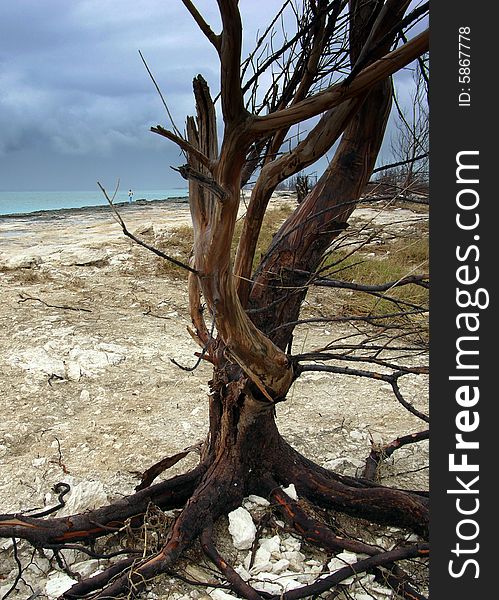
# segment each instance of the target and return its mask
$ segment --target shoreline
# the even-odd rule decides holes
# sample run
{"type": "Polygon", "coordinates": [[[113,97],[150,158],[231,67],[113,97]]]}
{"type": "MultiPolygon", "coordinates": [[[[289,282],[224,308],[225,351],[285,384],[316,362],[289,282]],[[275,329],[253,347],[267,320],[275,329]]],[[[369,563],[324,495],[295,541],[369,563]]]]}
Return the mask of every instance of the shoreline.
{"type": "MultiPolygon", "coordinates": [[[[28,219],[47,220],[68,216],[82,216],[97,213],[111,212],[108,204],[94,205],[80,207],[51,209],[29,212],[1,214],[0,221],[14,221],[17,219],[24,220],[28,219]]],[[[180,196],[168,198],[147,200],[148,199],[139,199],[132,202],[117,202],[113,205],[120,210],[129,210],[138,207],[144,208],[165,205],[177,205],[179,204],[184,205],[188,204],[188,196],[180,196]]]]}

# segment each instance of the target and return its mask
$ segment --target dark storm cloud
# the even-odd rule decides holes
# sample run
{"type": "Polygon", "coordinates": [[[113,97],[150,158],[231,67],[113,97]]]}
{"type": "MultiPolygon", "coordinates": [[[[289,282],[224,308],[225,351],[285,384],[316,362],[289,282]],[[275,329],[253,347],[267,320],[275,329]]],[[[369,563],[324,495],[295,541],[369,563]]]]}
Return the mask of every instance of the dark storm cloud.
{"type": "MultiPolygon", "coordinates": [[[[0,189],[48,187],[68,187],[67,174],[71,173],[74,179],[72,187],[87,186],[104,164],[110,168],[110,177],[125,175],[146,188],[154,180],[159,187],[183,183],[168,167],[183,162],[176,147],[149,132],[150,126],[159,123],[169,124],[160,100],[137,53],[141,50],[161,87],[177,125],[182,129],[186,115],[193,112],[191,80],[198,73],[203,73],[216,93],[218,86],[217,54],[203,36],[179,0],[151,0],[141,3],[134,0],[17,0],[0,2],[0,189]]],[[[248,16],[249,30],[256,30],[258,21],[264,24],[272,10],[272,2],[243,3],[248,16]]],[[[219,29],[219,18],[214,0],[200,0],[197,5],[215,29],[219,29]]]]}
{"type": "MultiPolygon", "coordinates": [[[[85,181],[105,163],[117,170],[143,179],[142,186],[152,177],[150,166],[159,164],[156,155],[160,152],[165,181],[181,182],[167,165],[178,165],[182,160],[175,146],[149,132],[150,125],[169,124],[160,100],[139,57],[138,50],[142,51],[164,94],[177,125],[182,129],[187,115],[193,112],[191,80],[198,72],[204,75],[214,93],[219,91],[217,53],[201,33],[179,0],[42,0],[11,0],[0,2],[0,190],[19,186],[21,172],[25,181],[27,171],[32,180],[31,189],[41,180],[47,186],[47,167],[56,174],[59,165],[73,165],[71,171],[78,180],[78,156],[83,170],[80,180],[85,181]]],[[[280,0],[244,0],[240,3],[245,31],[245,46],[248,50],[280,4],[280,0]]],[[[216,32],[220,26],[215,0],[197,0],[196,4],[216,32]]]]}
{"type": "MultiPolygon", "coordinates": [[[[191,79],[199,70],[216,81],[215,52],[197,32],[181,3],[154,0],[144,3],[128,0],[43,0],[18,0],[0,4],[0,187],[9,188],[9,171],[1,167],[29,156],[34,178],[37,171],[36,150],[54,155],[54,160],[63,155],[94,156],[96,160],[111,153],[135,149],[137,160],[158,149],[158,140],[148,131],[150,126],[166,120],[163,108],[138,54],[139,49],[143,52],[161,87],[178,124],[183,125],[186,113],[192,112],[191,79]]],[[[162,141],[161,148],[178,163],[177,150],[162,141]]],[[[138,167],[132,158],[133,165],[124,165],[124,169],[138,167]]]]}

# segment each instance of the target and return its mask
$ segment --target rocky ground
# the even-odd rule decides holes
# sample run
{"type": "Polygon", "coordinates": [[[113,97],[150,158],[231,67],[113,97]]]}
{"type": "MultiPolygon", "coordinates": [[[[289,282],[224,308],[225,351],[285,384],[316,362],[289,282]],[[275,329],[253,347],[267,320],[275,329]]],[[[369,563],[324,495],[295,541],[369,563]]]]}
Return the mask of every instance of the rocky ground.
{"type": "MultiPolygon", "coordinates": [[[[72,485],[64,514],[98,506],[133,491],[141,473],[152,464],[202,440],[206,432],[209,367],[203,364],[191,374],[178,369],[170,359],[191,367],[197,349],[185,329],[189,323],[185,279],[162,275],[155,257],[126,239],[106,209],[59,212],[33,217],[0,218],[0,289],[2,301],[0,316],[0,385],[4,402],[0,427],[0,512],[7,513],[54,505],[57,495],[52,488],[60,480],[72,485]]],[[[351,475],[362,467],[372,443],[386,443],[400,435],[423,429],[422,423],[398,405],[387,383],[310,372],[296,382],[288,401],[278,407],[278,424],[285,438],[314,461],[351,475]]],[[[310,549],[290,534],[277,533],[271,525],[264,532],[253,562],[250,566],[251,517],[241,511],[242,524],[232,526],[248,537],[242,542],[232,537],[228,520],[219,523],[219,542],[242,574],[261,589],[275,593],[306,582],[356,559],[354,555],[331,557],[310,549]]],[[[25,543],[6,540],[0,547],[0,598],[4,598],[18,578],[17,555],[26,568],[9,598],[57,598],[75,579],[104,567],[104,563],[75,552],[66,554],[67,568],[47,555],[33,554],[25,543]]],[[[130,230],[164,238],[170,229],[189,222],[187,205],[171,203],[123,206],[122,213],[130,230]]],[[[426,443],[398,452],[381,473],[385,483],[417,487],[426,486],[428,457],[426,443]]],[[[222,589],[195,587],[167,578],[151,585],[150,597],[226,599],[228,592],[222,589]]],[[[324,346],[330,339],[356,333],[347,327],[311,325],[299,332],[294,346],[301,350],[324,346]]],[[[345,587],[356,600],[390,597],[391,591],[368,576],[345,587]]],[[[356,212],[356,218],[368,222],[375,216],[382,227],[383,220],[418,223],[422,216],[400,208],[376,216],[376,210],[364,208],[356,212]]],[[[427,405],[427,379],[413,376],[404,379],[404,393],[422,411],[427,405]]],[[[187,578],[215,583],[214,575],[194,554],[192,564],[184,566],[187,578]]],[[[267,509],[264,499],[250,498],[246,505],[256,522],[267,509]]],[[[195,454],[191,454],[168,473],[179,472],[195,464],[195,454]]],[[[314,295],[317,307],[330,301],[326,291],[314,295]]],[[[374,540],[385,546],[394,542],[373,531],[374,540]]],[[[293,201],[283,196],[276,203],[293,201]]]]}

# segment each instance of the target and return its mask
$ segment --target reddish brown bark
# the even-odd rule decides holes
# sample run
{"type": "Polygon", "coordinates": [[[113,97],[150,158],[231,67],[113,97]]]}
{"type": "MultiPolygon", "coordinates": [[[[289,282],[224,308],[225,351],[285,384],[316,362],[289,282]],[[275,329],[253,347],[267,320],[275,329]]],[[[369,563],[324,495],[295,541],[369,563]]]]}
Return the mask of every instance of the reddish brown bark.
{"type": "MultiPolygon", "coordinates": [[[[189,164],[179,169],[188,179],[194,235],[189,291],[194,337],[215,368],[211,383],[209,432],[201,454],[200,465],[190,473],[144,489],[99,510],[69,517],[44,519],[18,515],[0,515],[0,535],[27,539],[39,547],[97,538],[122,526],[126,520],[145,513],[149,501],[164,509],[183,506],[160,551],[130,566],[130,558],[99,576],[99,580],[79,584],[63,596],[70,599],[82,591],[96,591],[94,598],[107,598],[139,592],[149,578],[168,571],[196,540],[201,539],[203,548],[241,595],[254,600],[260,596],[234,575],[212,543],[210,529],[215,520],[240,505],[242,499],[253,492],[274,499],[304,538],[333,551],[347,547],[324,524],[313,520],[300,505],[292,503],[275,487],[294,483],[302,497],[321,506],[381,523],[405,527],[426,537],[428,529],[428,501],[423,496],[328,472],[297,453],[280,436],[275,421],[275,402],[283,401],[298,372],[285,351],[306,292],[303,272],[314,272],[331,242],[344,227],[372,171],[380,147],[390,106],[391,86],[387,78],[427,49],[426,32],[390,53],[397,25],[409,3],[405,0],[351,1],[350,62],[358,72],[347,85],[336,84],[321,92],[306,96],[317,55],[313,52],[294,99],[265,116],[250,115],[245,109],[240,73],[242,30],[237,0],[218,0],[223,31],[216,35],[190,0],[183,2],[219,55],[221,68],[221,104],[224,122],[223,142],[218,146],[215,112],[207,84],[200,76],[194,82],[197,116],[187,121],[187,141],[159,127],[153,130],[178,143],[187,154],[189,164]],[[256,240],[270,192],[279,180],[323,154],[341,133],[343,137],[333,160],[316,187],[281,228],[258,269],[252,286],[242,286],[239,278],[249,275],[256,240]],[[251,146],[263,138],[273,137],[275,148],[287,128],[325,111],[318,128],[284,161],[266,166],[250,207],[250,221],[244,231],[234,271],[231,248],[239,204],[242,174],[251,146]]],[[[372,568],[409,557],[426,555],[427,547],[415,546],[384,554],[375,552],[353,570],[372,568]]],[[[311,594],[323,591],[350,574],[353,568],[309,588],[311,594]]],[[[319,38],[326,30],[325,18],[316,25],[319,38]]],[[[144,484],[148,486],[160,467],[151,469],[144,484]]],[[[329,4],[320,0],[311,4],[311,11],[329,4]]],[[[284,597],[302,597],[296,591],[284,597]]]]}

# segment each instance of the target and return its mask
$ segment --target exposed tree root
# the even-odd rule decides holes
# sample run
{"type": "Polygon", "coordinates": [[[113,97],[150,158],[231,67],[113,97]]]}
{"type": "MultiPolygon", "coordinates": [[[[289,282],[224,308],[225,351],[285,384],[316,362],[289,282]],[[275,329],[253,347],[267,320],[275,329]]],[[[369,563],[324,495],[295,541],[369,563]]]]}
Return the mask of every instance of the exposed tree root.
{"type": "Polygon", "coordinates": [[[419,432],[399,437],[387,444],[379,448],[373,447],[367,459],[363,474],[366,479],[376,480],[378,469],[381,462],[389,457],[398,449],[406,445],[429,439],[429,430],[425,430],[419,432]]]}
{"type": "MultiPolygon", "coordinates": [[[[307,514],[300,504],[292,499],[280,488],[274,486],[270,493],[270,497],[276,502],[280,509],[281,514],[285,519],[296,531],[300,533],[305,541],[333,553],[344,550],[356,553],[374,556],[384,553],[381,548],[355,540],[349,539],[335,535],[328,526],[307,514]]],[[[386,576],[389,584],[400,595],[408,599],[425,598],[409,585],[407,574],[394,564],[390,569],[391,573],[386,576]]]]}
{"type": "Polygon", "coordinates": [[[200,466],[189,472],[145,489],[132,495],[120,499],[110,505],[91,511],[76,515],[45,520],[41,518],[25,516],[19,513],[15,514],[0,515],[0,536],[8,538],[21,538],[30,542],[36,547],[48,547],[59,544],[89,541],[116,531],[123,526],[126,520],[146,512],[148,505],[152,503],[165,510],[183,506],[194,490],[204,470],[204,466],[200,466]]]}
{"type": "MultiPolygon", "coordinates": [[[[429,552],[428,544],[419,544],[381,553],[359,561],[351,565],[345,566],[334,573],[311,584],[285,593],[281,597],[284,600],[296,600],[308,597],[313,597],[330,589],[354,574],[366,572],[380,566],[389,566],[398,560],[427,556],[429,552]]],[[[280,597],[273,597],[276,600],[280,597]]]]}
{"type": "Polygon", "coordinates": [[[244,581],[238,573],[221,556],[213,543],[212,534],[212,527],[210,526],[204,530],[201,536],[201,545],[205,553],[208,557],[218,568],[230,584],[235,592],[249,600],[262,600],[262,596],[257,591],[244,581]]]}
{"type": "Polygon", "coordinates": [[[304,457],[286,443],[283,450],[286,459],[276,463],[276,476],[278,481],[285,484],[293,482],[299,493],[325,508],[331,508],[355,516],[369,519],[376,523],[393,525],[410,529],[426,539],[428,535],[429,519],[429,500],[415,493],[374,485],[369,487],[369,482],[342,477],[315,464],[304,457]]]}
{"type": "Polygon", "coordinates": [[[202,550],[220,571],[237,594],[249,600],[261,600],[270,596],[258,591],[244,581],[219,553],[213,540],[212,525],[221,515],[226,514],[241,504],[242,498],[251,493],[265,494],[287,522],[305,541],[333,554],[346,550],[366,554],[370,557],[302,588],[284,593],[283,600],[294,600],[322,593],[353,574],[384,567],[386,580],[402,596],[408,598],[424,598],[408,584],[406,575],[394,561],[428,555],[428,545],[420,544],[404,547],[388,552],[366,543],[336,535],[331,528],[308,513],[302,504],[291,499],[279,485],[293,483],[302,497],[321,506],[388,524],[406,527],[422,535],[427,532],[428,514],[427,499],[412,493],[380,487],[366,481],[336,475],[312,463],[295,451],[279,438],[279,452],[275,453],[271,462],[262,459],[265,468],[253,477],[245,477],[246,466],[242,465],[229,454],[221,453],[208,466],[202,464],[190,472],[144,489],[101,509],[73,516],[47,519],[16,515],[0,515],[0,536],[26,539],[37,547],[51,548],[55,545],[78,541],[82,543],[119,530],[127,520],[145,513],[150,502],[164,509],[184,507],[170,529],[160,551],[143,559],[132,556],[122,560],[96,576],[77,583],[63,595],[63,599],[88,598],[101,600],[123,596],[137,596],[155,576],[173,571],[178,560],[194,542],[200,541],[202,550]]]}

